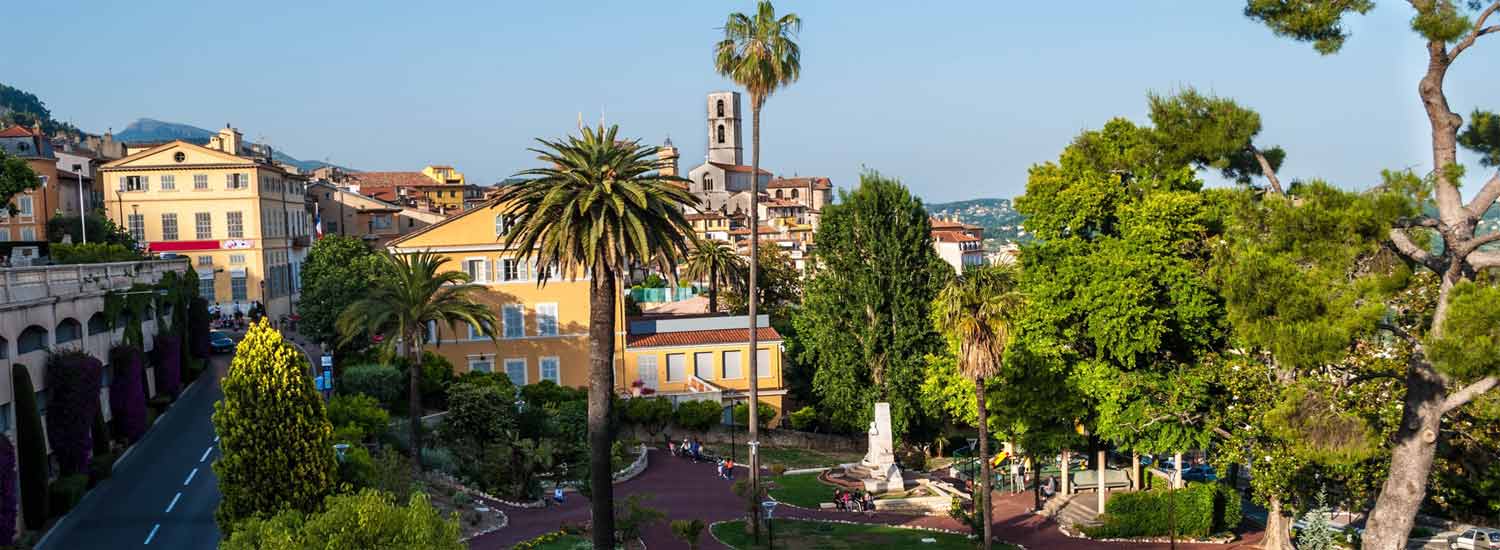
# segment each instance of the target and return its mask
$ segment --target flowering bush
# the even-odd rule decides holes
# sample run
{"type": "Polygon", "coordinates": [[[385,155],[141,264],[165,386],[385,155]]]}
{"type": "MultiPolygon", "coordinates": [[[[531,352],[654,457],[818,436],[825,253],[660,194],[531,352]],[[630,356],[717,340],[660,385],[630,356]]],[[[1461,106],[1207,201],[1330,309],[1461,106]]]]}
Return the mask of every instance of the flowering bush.
{"type": "Polygon", "coordinates": [[[113,377],[110,387],[110,406],[116,433],[130,444],[138,441],[144,434],[147,428],[147,417],[145,391],[143,377],[142,355],[139,349],[129,345],[120,345],[111,349],[109,359],[113,377]]]}
{"type": "Polygon", "coordinates": [[[157,394],[175,396],[181,389],[181,342],[177,336],[169,334],[158,334],[155,339],[156,369],[155,368],[157,394]]]}
{"type": "Polygon", "coordinates": [[[93,447],[93,421],[100,405],[98,393],[102,379],[102,364],[99,360],[80,351],[66,351],[49,356],[46,374],[50,414],[46,414],[47,437],[63,475],[88,473],[93,447]]]}

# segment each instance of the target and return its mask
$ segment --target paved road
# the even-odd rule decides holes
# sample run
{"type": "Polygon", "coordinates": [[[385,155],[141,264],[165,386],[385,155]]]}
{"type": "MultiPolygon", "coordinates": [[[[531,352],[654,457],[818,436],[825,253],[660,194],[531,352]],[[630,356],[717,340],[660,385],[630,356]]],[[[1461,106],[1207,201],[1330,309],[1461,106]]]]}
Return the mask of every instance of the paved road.
{"type": "Polygon", "coordinates": [[[227,368],[228,354],[214,357],[210,371],[193,384],[116,467],[111,478],[97,486],[53,531],[38,548],[42,550],[74,550],[107,549],[144,546],[171,549],[216,549],[220,536],[213,516],[220,496],[211,466],[218,453],[211,417],[213,405],[222,395],[218,381],[227,368]]]}

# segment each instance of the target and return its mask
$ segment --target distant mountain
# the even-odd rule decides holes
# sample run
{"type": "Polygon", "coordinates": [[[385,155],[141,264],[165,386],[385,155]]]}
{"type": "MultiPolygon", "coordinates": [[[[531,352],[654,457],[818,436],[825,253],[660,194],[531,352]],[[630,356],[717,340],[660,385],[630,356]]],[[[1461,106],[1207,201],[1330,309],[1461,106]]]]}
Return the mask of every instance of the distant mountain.
{"type": "Polygon", "coordinates": [[[989,250],[997,249],[1007,243],[1029,241],[1030,237],[1022,227],[1023,217],[1013,209],[1011,199],[996,198],[992,199],[976,199],[953,202],[928,204],[927,209],[931,215],[947,219],[954,218],[962,222],[984,227],[985,240],[984,247],[989,250]]]}
{"type": "MultiPolygon", "coordinates": [[[[201,145],[206,144],[216,132],[189,125],[146,118],[142,118],[130,123],[124,130],[114,135],[117,140],[128,143],[143,142],[163,142],[175,140],[181,140],[201,145]]],[[[314,160],[300,160],[281,151],[273,149],[273,156],[275,160],[297,167],[306,173],[324,166],[333,166],[348,171],[357,171],[348,168],[314,160]]]]}

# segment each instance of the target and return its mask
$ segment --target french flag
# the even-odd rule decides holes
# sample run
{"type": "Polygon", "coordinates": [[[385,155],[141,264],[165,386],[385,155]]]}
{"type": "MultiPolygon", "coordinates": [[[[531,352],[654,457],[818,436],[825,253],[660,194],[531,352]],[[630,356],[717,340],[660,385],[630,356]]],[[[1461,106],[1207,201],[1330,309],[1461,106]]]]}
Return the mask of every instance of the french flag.
{"type": "Polygon", "coordinates": [[[324,235],[323,224],[321,220],[320,208],[315,203],[315,239],[321,239],[324,235]]]}

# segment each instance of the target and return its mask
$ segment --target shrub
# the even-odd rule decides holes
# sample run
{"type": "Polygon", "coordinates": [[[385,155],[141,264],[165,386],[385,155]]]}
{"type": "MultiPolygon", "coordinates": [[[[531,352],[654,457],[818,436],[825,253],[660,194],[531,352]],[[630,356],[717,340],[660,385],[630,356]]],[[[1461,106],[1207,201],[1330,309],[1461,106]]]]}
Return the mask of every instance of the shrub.
{"type": "Polygon", "coordinates": [[[252,518],[236,525],[234,532],[221,547],[225,550],[256,550],[270,548],[417,548],[435,550],[461,550],[466,547],[460,540],[460,528],[455,518],[446,517],[430,504],[425,494],[413,493],[404,505],[396,504],[389,495],[367,489],[356,494],[329,496],[317,512],[308,515],[292,510],[283,511],[268,519],[252,518]]]}
{"type": "Polygon", "coordinates": [[[357,490],[374,486],[377,478],[377,472],[374,460],[368,451],[363,446],[353,445],[343,453],[338,466],[340,481],[357,490]]]}
{"type": "Polygon", "coordinates": [[[358,428],[365,434],[379,434],[386,430],[389,425],[389,414],[381,408],[376,398],[361,393],[351,395],[337,395],[328,401],[328,415],[330,423],[337,429],[352,425],[358,428]]]}
{"type": "Polygon", "coordinates": [[[262,318],[245,336],[222,383],[224,397],[216,403],[212,419],[220,440],[221,457],[212,465],[218,478],[221,498],[216,515],[221,532],[231,534],[237,523],[252,516],[264,516],[288,509],[306,513],[315,509],[333,488],[337,474],[330,427],[322,398],[313,387],[305,354],[282,340],[282,336],[262,318]]]}
{"type": "Polygon", "coordinates": [[[57,264],[81,264],[136,261],[144,259],[140,254],[120,244],[110,244],[90,242],[70,244],[57,243],[50,245],[50,259],[57,264]]]}
{"type": "MultiPolygon", "coordinates": [[[[421,374],[419,385],[423,407],[430,410],[443,410],[447,408],[447,389],[454,380],[454,366],[445,358],[429,351],[424,351],[421,360],[421,374]]],[[[409,380],[407,360],[403,359],[398,362],[403,381],[409,380]]],[[[407,394],[409,381],[402,384],[402,396],[407,394]]],[[[397,410],[402,410],[408,406],[404,398],[397,410]]]]}
{"type": "Polygon", "coordinates": [[[525,385],[521,389],[521,397],[529,404],[544,408],[551,408],[556,407],[566,402],[587,399],[587,390],[558,385],[550,380],[543,380],[537,383],[525,385]]]}
{"type": "MultiPolygon", "coordinates": [[[[763,401],[758,403],[757,412],[758,426],[766,426],[776,417],[778,410],[773,406],[763,401]]],[[[739,403],[734,405],[733,412],[733,419],[736,425],[743,426],[748,426],[749,416],[749,407],[748,403],[739,403]]]]}
{"type": "Polygon", "coordinates": [[[816,409],[812,406],[805,406],[792,412],[789,416],[789,420],[793,429],[804,431],[810,431],[816,428],[818,423],[818,417],[816,409]]]}
{"type": "Polygon", "coordinates": [[[46,374],[51,414],[46,415],[47,437],[62,474],[87,474],[93,447],[93,423],[100,404],[98,393],[101,385],[102,365],[98,360],[79,350],[50,354],[46,374]]]}
{"type": "Polygon", "coordinates": [[[336,444],[348,444],[352,446],[361,446],[368,436],[366,432],[358,426],[353,424],[347,424],[333,429],[332,441],[336,444]]]}
{"type": "Polygon", "coordinates": [[[684,429],[703,432],[722,419],[722,409],[719,404],[711,401],[697,400],[680,403],[675,414],[676,424],[684,429]]]}
{"type": "Polygon", "coordinates": [[[1191,484],[1175,492],[1164,489],[1113,495],[1106,506],[1106,513],[1100,516],[1101,525],[1083,530],[1092,538],[1122,538],[1163,536],[1171,533],[1174,512],[1177,533],[1184,537],[1202,538],[1218,532],[1226,531],[1238,525],[1241,518],[1239,495],[1226,485],[1215,483],[1191,484]]]}
{"type": "Polygon", "coordinates": [[[154,349],[156,361],[155,367],[156,389],[158,395],[176,396],[179,392],[181,387],[181,342],[178,337],[170,334],[158,334],[155,339],[154,349]]]}
{"type": "Polygon", "coordinates": [[[460,470],[459,464],[450,450],[443,448],[430,448],[423,451],[422,456],[422,462],[426,468],[451,475],[457,475],[460,470]]]}
{"type": "Polygon", "coordinates": [[[61,477],[52,483],[49,489],[52,509],[50,511],[51,517],[59,517],[70,511],[81,499],[87,490],[88,477],[83,474],[69,474],[61,477]]]}
{"type": "Polygon", "coordinates": [[[363,394],[374,398],[387,407],[391,407],[405,395],[406,382],[400,370],[393,366],[378,364],[365,364],[348,367],[339,378],[339,390],[346,394],[363,394]]]}
{"type": "Polygon", "coordinates": [[[671,403],[666,399],[658,398],[641,397],[623,400],[623,415],[625,422],[643,427],[653,435],[661,432],[664,427],[672,420],[673,414],[671,403]]]}
{"type": "Polygon", "coordinates": [[[0,545],[8,545],[15,540],[18,511],[18,491],[16,469],[16,450],[8,437],[0,437],[0,545]]]}
{"type": "Polygon", "coordinates": [[[190,303],[189,316],[189,347],[194,357],[200,359],[206,359],[210,357],[211,351],[209,338],[211,321],[207,299],[200,297],[193,297],[190,303]]]}
{"type": "Polygon", "coordinates": [[[616,539],[622,541],[630,541],[640,537],[641,531],[647,527],[665,519],[665,513],[642,504],[653,497],[650,493],[638,493],[627,496],[623,501],[616,500],[614,504],[616,539]]]}
{"type": "Polygon", "coordinates": [[[690,520],[675,520],[671,522],[671,527],[673,535],[687,544],[690,550],[696,550],[699,546],[699,541],[701,534],[705,527],[704,521],[698,519],[690,520]]]}
{"type": "Polygon", "coordinates": [[[129,443],[137,442],[144,434],[148,427],[145,395],[142,381],[143,375],[142,355],[139,349],[128,345],[119,345],[110,350],[109,358],[113,376],[110,387],[110,405],[115,431],[129,443]]]}
{"type": "Polygon", "coordinates": [[[770,473],[774,476],[782,476],[788,469],[785,465],[777,463],[779,464],[773,464],[769,466],[770,473]]]}

